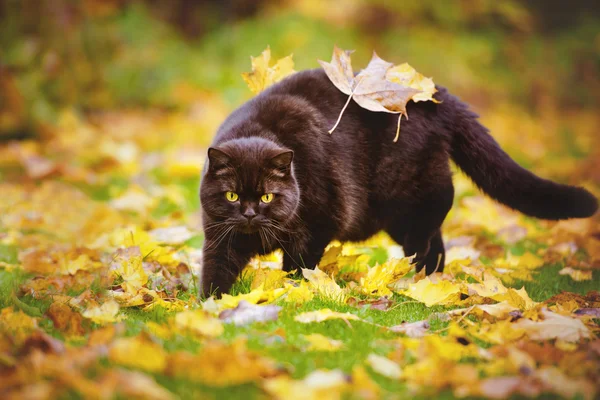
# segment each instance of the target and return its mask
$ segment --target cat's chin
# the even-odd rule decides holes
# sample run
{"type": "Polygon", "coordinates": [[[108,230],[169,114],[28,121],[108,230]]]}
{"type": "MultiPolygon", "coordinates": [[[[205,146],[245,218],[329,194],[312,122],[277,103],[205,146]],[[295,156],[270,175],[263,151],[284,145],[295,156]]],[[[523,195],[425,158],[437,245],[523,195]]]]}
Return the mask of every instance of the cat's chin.
{"type": "Polygon", "coordinates": [[[249,235],[258,233],[259,229],[260,229],[259,226],[242,225],[237,228],[237,231],[240,233],[249,235]]]}

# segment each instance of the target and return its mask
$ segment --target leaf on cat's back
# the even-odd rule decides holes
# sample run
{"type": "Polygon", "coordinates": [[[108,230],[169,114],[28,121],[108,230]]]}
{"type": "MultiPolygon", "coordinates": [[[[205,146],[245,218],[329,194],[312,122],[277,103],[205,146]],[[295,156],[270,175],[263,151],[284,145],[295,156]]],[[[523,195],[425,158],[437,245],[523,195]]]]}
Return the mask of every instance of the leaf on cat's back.
{"type": "Polygon", "coordinates": [[[273,66],[269,66],[271,59],[271,52],[269,46],[257,57],[251,57],[252,71],[241,74],[249,88],[253,93],[258,94],[273,84],[294,73],[294,63],[291,55],[280,59],[273,66]]]}
{"type": "Polygon", "coordinates": [[[354,77],[350,57],[351,51],[343,50],[335,46],[330,63],[319,60],[320,64],[331,81],[340,91],[350,96],[342,109],[337,121],[329,133],[333,132],[339,123],[350,100],[353,99],[360,107],[376,112],[399,113],[398,126],[394,142],[398,140],[401,119],[402,115],[408,116],[406,112],[406,105],[409,100],[438,102],[432,97],[436,90],[432,80],[423,76],[407,64],[396,66],[382,59],[374,52],[371,60],[365,69],[354,77]]]}

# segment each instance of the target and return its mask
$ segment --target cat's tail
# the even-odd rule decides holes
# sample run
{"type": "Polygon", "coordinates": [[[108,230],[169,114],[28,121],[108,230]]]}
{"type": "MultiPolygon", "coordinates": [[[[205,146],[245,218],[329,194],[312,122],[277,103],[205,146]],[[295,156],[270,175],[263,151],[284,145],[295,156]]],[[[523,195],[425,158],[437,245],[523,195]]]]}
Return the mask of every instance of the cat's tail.
{"type": "Polygon", "coordinates": [[[539,177],[520,166],[505,153],[494,139],[488,134],[488,130],[477,121],[477,115],[468,110],[466,106],[455,99],[447,99],[455,104],[451,127],[453,135],[451,150],[451,156],[458,166],[474,181],[477,186],[494,199],[527,215],[539,218],[554,220],[573,218],[582,218],[591,216],[598,210],[598,201],[592,194],[583,188],[559,184],[539,177]]]}

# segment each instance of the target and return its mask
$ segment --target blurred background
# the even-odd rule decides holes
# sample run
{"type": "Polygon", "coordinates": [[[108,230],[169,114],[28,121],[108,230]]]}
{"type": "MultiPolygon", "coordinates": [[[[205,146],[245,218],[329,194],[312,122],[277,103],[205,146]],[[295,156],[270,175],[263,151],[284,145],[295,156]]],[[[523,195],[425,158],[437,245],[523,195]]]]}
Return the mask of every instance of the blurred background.
{"type": "Polygon", "coordinates": [[[0,178],[7,181],[39,181],[50,177],[75,184],[95,198],[106,200],[129,194],[121,205],[134,207],[143,194],[161,187],[165,198],[153,206],[163,213],[173,212],[183,205],[191,210],[197,207],[196,191],[205,151],[218,125],[237,106],[252,96],[239,74],[250,69],[250,58],[270,46],[275,59],[292,53],[297,70],[318,67],[317,59],[329,60],[334,44],[346,49],[355,49],[353,60],[356,70],[365,66],[374,50],[385,59],[396,63],[407,62],[472,105],[500,143],[519,163],[545,176],[562,181],[584,184],[597,191],[600,175],[600,4],[594,0],[522,0],[415,1],[245,0],[199,1],[189,0],[0,0],[0,178]],[[168,191],[169,183],[182,183],[177,190],[168,191]]]}

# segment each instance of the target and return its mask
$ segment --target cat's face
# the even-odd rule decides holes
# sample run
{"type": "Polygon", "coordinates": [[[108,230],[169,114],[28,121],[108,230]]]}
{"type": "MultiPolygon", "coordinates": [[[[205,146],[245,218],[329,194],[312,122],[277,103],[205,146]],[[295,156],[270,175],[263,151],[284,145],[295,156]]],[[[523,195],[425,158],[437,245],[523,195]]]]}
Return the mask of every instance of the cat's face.
{"type": "Polygon", "coordinates": [[[202,179],[200,195],[203,210],[210,218],[211,222],[205,224],[205,229],[211,229],[211,223],[217,226],[226,227],[241,233],[250,234],[265,230],[275,232],[279,229],[284,231],[286,223],[295,216],[299,203],[299,191],[293,170],[293,151],[278,147],[271,141],[258,138],[243,138],[230,141],[208,150],[208,166],[202,179]]]}

